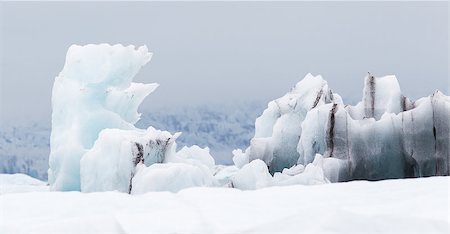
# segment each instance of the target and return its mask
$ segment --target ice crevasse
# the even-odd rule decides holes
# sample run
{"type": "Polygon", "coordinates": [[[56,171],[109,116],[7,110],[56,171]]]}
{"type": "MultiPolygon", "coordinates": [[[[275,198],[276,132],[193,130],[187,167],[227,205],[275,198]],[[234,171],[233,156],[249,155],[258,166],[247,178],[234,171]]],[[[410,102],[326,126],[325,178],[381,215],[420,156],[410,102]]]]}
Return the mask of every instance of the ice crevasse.
{"type": "Polygon", "coordinates": [[[413,102],[402,95],[396,78],[392,76],[376,78],[370,75],[366,77],[362,101],[354,106],[344,105],[341,97],[332,91],[322,77],[309,74],[284,96],[269,103],[268,107],[256,121],[254,137],[245,151],[238,149],[233,151],[235,166],[216,165],[207,147],[185,146],[178,150],[176,140],[181,133],[172,133],[153,128],[139,129],[134,126],[141,116],[137,111],[141,102],[157,88],[158,84],[144,84],[131,82],[140,68],[150,61],[152,55],[146,47],[101,44],[81,46],[73,45],[68,50],[64,67],[55,80],[52,97],[52,119],[51,150],[49,162],[49,183],[52,190],[93,192],[100,191],[118,191],[133,194],[144,193],[150,191],[169,191],[176,192],[181,189],[196,186],[220,186],[249,189],[296,184],[317,184],[358,179],[372,180],[449,174],[449,133],[450,99],[440,92],[413,102]]]}

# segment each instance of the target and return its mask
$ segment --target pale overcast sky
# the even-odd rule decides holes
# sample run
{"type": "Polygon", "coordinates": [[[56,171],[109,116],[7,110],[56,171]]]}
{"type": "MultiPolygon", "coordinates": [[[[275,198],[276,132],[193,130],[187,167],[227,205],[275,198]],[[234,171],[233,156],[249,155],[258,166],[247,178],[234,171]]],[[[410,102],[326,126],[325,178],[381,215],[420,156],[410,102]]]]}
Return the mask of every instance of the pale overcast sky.
{"type": "Polygon", "coordinates": [[[2,2],[0,8],[0,121],[16,123],[25,120],[50,122],[51,112],[51,90],[53,81],[63,67],[66,50],[71,44],[110,43],[145,45],[154,53],[152,61],[143,68],[135,79],[140,82],[161,84],[157,91],[147,98],[143,106],[150,109],[162,106],[182,106],[258,100],[263,103],[283,95],[307,73],[322,74],[333,90],[351,102],[361,99],[364,75],[369,71],[377,76],[391,74],[397,75],[404,93],[414,99],[431,94],[437,88],[449,95],[448,56],[448,2],[289,2],[151,2],[79,3],[45,2],[2,2]]]}

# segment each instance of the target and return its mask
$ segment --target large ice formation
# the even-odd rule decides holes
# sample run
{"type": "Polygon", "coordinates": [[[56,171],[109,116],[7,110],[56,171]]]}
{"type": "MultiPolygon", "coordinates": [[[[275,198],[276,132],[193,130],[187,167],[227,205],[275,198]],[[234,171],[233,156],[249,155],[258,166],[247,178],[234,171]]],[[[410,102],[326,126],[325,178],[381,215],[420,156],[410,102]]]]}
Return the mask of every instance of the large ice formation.
{"type": "Polygon", "coordinates": [[[158,84],[149,84],[131,83],[132,79],[143,65],[149,61],[152,54],[148,52],[147,47],[143,46],[136,49],[134,46],[129,46],[100,44],[102,45],[71,46],[67,53],[64,68],[55,80],[53,88],[52,101],[52,119],[51,150],[49,162],[49,182],[53,190],[80,190],[80,160],[93,146],[101,131],[108,128],[113,128],[127,130],[135,130],[134,123],[140,118],[136,110],[145,97],[157,88],[158,84]]]}
{"type": "Polygon", "coordinates": [[[279,172],[286,168],[293,166],[298,161],[299,155],[297,148],[298,143],[302,130],[301,124],[310,110],[321,106],[327,103],[333,103],[342,104],[342,100],[339,95],[333,94],[326,81],[320,76],[315,77],[309,74],[301,81],[288,93],[280,98],[270,102],[267,108],[260,117],[256,119],[255,128],[255,136],[251,141],[250,145],[245,154],[240,154],[236,155],[238,151],[233,152],[236,156],[234,161],[245,161],[247,156],[250,161],[257,159],[261,159],[268,165],[271,172],[279,172]]]}
{"type": "Polygon", "coordinates": [[[233,150],[235,166],[216,165],[208,147],[184,146],[178,152],[176,141],[180,133],[174,134],[151,127],[140,129],[133,126],[139,119],[138,107],[145,97],[156,89],[158,85],[133,83],[132,79],[143,65],[150,61],[151,55],[145,47],[100,44],[100,45],[70,46],[63,70],[55,80],[52,99],[52,124],[49,181],[52,190],[80,190],[84,192],[117,191],[133,194],[139,194],[151,191],[169,191],[176,192],[184,188],[200,186],[214,186],[231,187],[246,190],[274,186],[301,184],[307,185],[358,179],[372,180],[440,175],[449,175],[450,161],[450,98],[438,91],[428,97],[412,101],[402,95],[397,79],[393,76],[376,78],[370,75],[366,77],[362,101],[354,106],[345,105],[339,95],[332,92],[327,83],[322,77],[309,74],[284,96],[269,103],[267,108],[255,122],[255,135],[246,151],[233,150]]]}
{"type": "Polygon", "coordinates": [[[100,191],[109,191],[114,190],[131,193],[132,185],[132,180],[136,172],[136,166],[140,163],[149,166],[156,163],[162,163],[167,155],[174,151],[175,143],[178,134],[172,135],[169,132],[157,130],[150,127],[146,130],[130,130],[108,129],[103,130],[92,148],[81,158],[81,191],[87,192],[100,191]]]}
{"type": "Polygon", "coordinates": [[[414,102],[402,95],[396,76],[375,77],[369,74],[366,78],[362,101],[354,106],[344,105],[341,98],[336,94],[331,92],[321,77],[314,77],[308,74],[294,89],[283,97],[269,103],[268,107],[256,121],[255,137],[251,140],[250,147],[244,152],[237,150],[233,151],[235,164],[239,167],[242,161],[260,159],[265,161],[272,173],[298,165],[307,165],[318,160],[315,164],[321,167],[326,177],[332,182],[359,179],[378,180],[382,179],[416,177],[439,175],[449,175],[450,161],[450,98],[439,91],[428,97],[422,98],[414,102]]]}
{"type": "Polygon", "coordinates": [[[137,171],[136,167],[140,164],[144,167],[148,167],[153,164],[165,162],[168,154],[175,154],[175,141],[179,133],[173,135],[168,132],[157,130],[151,127],[147,129],[138,129],[134,125],[141,115],[137,113],[138,107],[145,97],[157,88],[158,84],[148,84],[132,83],[132,79],[143,65],[150,61],[151,55],[145,46],[141,47],[100,44],[102,45],[71,46],[68,51],[64,68],[55,81],[53,91],[52,102],[53,106],[49,182],[52,190],[80,190],[85,192],[114,190],[131,193],[133,184],[132,180],[137,171]]]}

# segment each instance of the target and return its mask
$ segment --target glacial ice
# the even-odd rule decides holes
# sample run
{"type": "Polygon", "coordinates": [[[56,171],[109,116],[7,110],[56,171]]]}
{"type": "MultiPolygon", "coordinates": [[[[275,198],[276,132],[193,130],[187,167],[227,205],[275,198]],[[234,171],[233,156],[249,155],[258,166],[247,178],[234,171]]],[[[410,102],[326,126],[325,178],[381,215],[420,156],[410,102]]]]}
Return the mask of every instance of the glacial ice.
{"type": "MultiPolygon", "coordinates": [[[[320,166],[316,159],[313,163],[309,163],[305,168],[301,165],[296,166],[288,170],[284,170],[283,173],[277,172],[272,176],[269,172],[267,165],[261,159],[256,159],[245,165],[239,170],[235,172],[231,179],[231,187],[237,188],[243,190],[251,190],[274,186],[305,185],[327,184],[329,181],[325,175],[321,164],[320,166]]],[[[317,155],[319,159],[322,156],[317,155]]]]}
{"type": "Polygon", "coordinates": [[[347,109],[353,119],[374,118],[378,121],[384,113],[393,113],[397,114],[410,108],[410,101],[402,95],[399,84],[395,76],[374,77],[373,75],[369,74],[365,79],[362,101],[355,106],[347,106],[347,109]]]}
{"type": "MultiPolygon", "coordinates": [[[[398,91],[394,96],[402,98],[389,99],[397,101],[395,106],[393,101],[384,102],[388,97],[379,101],[386,104],[385,113],[380,115],[377,110],[383,109],[382,105],[377,108],[370,107],[375,111],[360,110],[360,114],[374,113],[380,119],[372,118],[355,119],[346,111],[350,109],[341,105],[325,106],[321,109],[310,114],[322,113],[322,117],[316,118],[317,123],[313,123],[315,116],[311,116],[311,120],[302,124],[305,133],[316,132],[320,137],[302,134],[298,149],[303,163],[308,163],[311,153],[322,153],[325,157],[340,159],[340,172],[337,181],[344,181],[358,179],[378,180],[382,179],[416,177],[439,175],[448,175],[449,171],[450,121],[450,102],[448,97],[437,91],[429,97],[420,99],[415,102],[409,102],[409,107],[405,109],[405,99],[398,91]]],[[[379,84],[378,88],[385,90],[391,88],[392,82],[385,87],[379,84]]],[[[384,77],[379,80],[389,79],[396,82],[396,77],[384,77]]],[[[379,82],[377,77],[374,82],[379,82]]],[[[376,104],[379,99],[375,99],[376,104]]]]}
{"type": "Polygon", "coordinates": [[[299,156],[297,149],[298,142],[302,131],[301,124],[310,110],[319,107],[328,103],[337,103],[342,104],[342,100],[340,96],[332,92],[327,83],[321,76],[314,76],[308,73],[305,78],[298,83],[289,93],[280,98],[270,102],[267,108],[260,117],[257,118],[255,124],[255,137],[251,140],[249,148],[246,149],[245,154],[248,155],[250,161],[257,159],[263,160],[269,167],[270,173],[280,172],[285,168],[289,168],[297,163],[299,156]]]}
{"type": "Polygon", "coordinates": [[[136,166],[140,163],[149,166],[155,163],[162,163],[167,155],[171,154],[175,147],[174,143],[179,134],[171,135],[169,132],[157,130],[150,127],[146,130],[132,130],[106,129],[101,132],[97,140],[92,148],[84,154],[81,160],[81,191],[86,192],[113,191],[113,190],[130,193],[132,186],[132,179],[136,173],[136,166]]]}
{"type": "Polygon", "coordinates": [[[156,163],[148,167],[141,164],[137,165],[136,174],[133,178],[132,183],[132,187],[131,194],[140,194],[153,191],[164,191],[177,192],[180,190],[191,187],[201,187],[214,186],[215,184],[212,173],[205,167],[197,166],[184,163],[156,163]]]}
{"type": "Polygon", "coordinates": [[[94,144],[99,134],[103,129],[110,128],[129,130],[135,130],[133,124],[140,118],[137,109],[142,100],[156,88],[158,84],[147,84],[131,83],[132,79],[141,67],[149,61],[152,55],[145,46],[140,47],[116,45],[112,46],[105,44],[100,45],[70,46],[66,56],[66,62],[63,69],[55,80],[52,95],[52,117],[51,150],[49,161],[49,182],[52,190],[80,190],[80,161],[82,157],[94,144]]]}
{"type": "Polygon", "coordinates": [[[100,44],[81,46],[74,45],[69,48],[63,70],[55,80],[53,89],[52,104],[53,111],[52,118],[51,149],[49,164],[49,183],[52,190],[80,190],[86,192],[115,190],[125,192],[130,192],[132,185],[131,179],[136,172],[136,165],[141,162],[146,166],[163,162],[167,154],[172,153],[175,141],[179,133],[173,135],[168,132],[157,130],[151,127],[147,129],[138,129],[133,125],[139,120],[140,114],[136,111],[143,99],[157,88],[159,84],[148,84],[132,83],[133,78],[142,66],[148,62],[152,55],[145,46],[137,48],[130,46],[100,44]]]}
{"type": "MultiPolygon", "coordinates": [[[[360,179],[374,180],[442,175],[449,175],[450,161],[450,98],[439,91],[428,97],[422,98],[414,102],[402,95],[396,76],[375,77],[369,74],[365,79],[365,86],[363,92],[363,100],[354,106],[344,105],[337,94],[331,93],[315,105],[305,105],[309,97],[315,96],[320,97],[328,87],[319,90],[316,84],[303,82],[315,78],[308,74],[303,81],[299,82],[294,90],[283,97],[272,102],[255,124],[262,131],[257,131],[248,148],[243,154],[249,156],[250,160],[257,158],[263,159],[268,165],[272,173],[282,170],[291,173],[286,168],[294,168],[299,165],[305,166],[311,164],[321,167],[327,179],[333,182],[360,179]],[[299,85],[305,86],[302,93],[303,102],[291,101],[295,105],[301,104],[307,113],[292,111],[288,113],[296,117],[289,117],[276,111],[273,106],[283,106],[277,103],[288,103],[286,96],[290,96],[299,85]],[[288,158],[284,160],[274,160],[281,155],[275,151],[275,147],[284,147],[284,153],[280,158],[288,158]],[[287,150],[295,144],[297,155],[287,150]],[[260,128],[262,119],[271,119],[265,122],[264,127],[260,128]],[[281,134],[274,134],[277,130],[281,134]],[[271,125],[274,135],[270,130],[271,125]]],[[[323,78],[317,77],[315,82],[320,83],[323,78]]]]}
{"type": "Polygon", "coordinates": [[[272,186],[272,177],[269,172],[266,164],[260,159],[256,159],[245,165],[238,171],[234,175],[232,178],[232,187],[245,190],[252,190],[272,186]]]}
{"type": "Polygon", "coordinates": [[[209,170],[213,170],[215,165],[215,161],[213,157],[211,155],[208,147],[202,148],[196,145],[194,145],[190,147],[185,146],[180,150],[175,153],[169,154],[169,156],[165,158],[164,162],[184,163],[194,165],[199,165],[206,166],[209,170]]]}
{"type": "Polygon", "coordinates": [[[232,159],[234,163],[234,165],[238,167],[238,168],[242,168],[245,165],[249,163],[249,156],[240,149],[236,149],[232,151],[233,157],[232,159]]]}
{"type": "Polygon", "coordinates": [[[233,167],[217,167],[208,147],[204,148],[195,145],[176,151],[176,140],[181,133],[173,134],[150,127],[146,129],[138,129],[134,125],[141,115],[136,110],[145,97],[157,88],[158,84],[142,84],[132,83],[132,79],[139,69],[150,60],[151,55],[145,46],[137,49],[133,46],[112,45],[102,44],[101,45],[71,46],[67,54],[66,63],[63,70],[55,80],[52,99],[53,106],[49,182],[51,190],[78,190],[84,192],[115,191],[136,194],[152,191],[177,191],[181,189],[196,186],[228,186],[237,170],[229,170],[233,167]]]}
{"type": "Polygon", "coordinates": [[[327,83],[322,77],[309,74],[284,96],[269,103],[267,108],[255,122],[255,135],[246,151],[238,149],[232,151],[234,166],[217,165],[208,147],[186,146],[177,151],[176,140],[181,133],[174,134],[151,127],[140,129],[133,126],[141,116],[136,110],[145,97],[156,89],[159,85],[132,83],[132,79],[139,69],[149,61],[151,56],[146,47],[140,47],[102,44],[70,47],[63,70],[55,80],[52,99],[52,125],[49,182],[51,190],[78,190],[83,192],[116,191],[133,194],[138,194],[154,191],[169,191],[176,192],[184,188],[206,186],[231,187],[246,190],[300,184],[309,185],[360,179],[373,180],[441,175],[449,175],[450,115],[450,98],[439,91],[428,97],[413,101],[402,95],[396,76],[375,77],[369,74],[365,79],[362,101],[355,106],[345,105],[339,95],[332,92],[327,83]]]}

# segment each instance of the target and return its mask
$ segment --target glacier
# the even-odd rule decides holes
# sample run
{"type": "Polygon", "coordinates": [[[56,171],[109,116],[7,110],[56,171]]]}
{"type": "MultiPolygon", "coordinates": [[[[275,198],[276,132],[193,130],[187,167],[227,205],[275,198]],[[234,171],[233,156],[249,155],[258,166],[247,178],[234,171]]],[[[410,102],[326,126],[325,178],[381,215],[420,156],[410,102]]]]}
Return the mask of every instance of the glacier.
{"type": "Polygon", "coordinates": [[[188,187],[227,187],[245,190],[251,190],[274,186],[300,185],[312,185],[354,180],[380,180],[385,179],[449,175],[450,115],[450,98],[438,91],[428,97],[413,101],[402,95],[396,76],[375,77],[370,74],[365,78],[362,101],[353,106],[345,105],[340,95],[333,92],[323,77],[308,74],[285,95],[269,103],[266,110],[256,119],[254,136],[245,150],[237,149],[232,151],[234,165],[217,165],[208,147],[202,148],[196,145],[177,147],[177,140],[182,132],[171,133],[151,127],[139,128],[134,125],[141,118],[137,110],[142,100],[157,88],[158,84],[144,84],[131,82],[139,69],[150,61],[152,55],[145,46],[141,47],[103,44],[71,47],[68,51],[64,68],[55,80],[52,98],[52,127],[48,177],[51,190],[92,192],[117,191],[132,194],[139,194],[155,191],[166,191],[177,192],[188,187]]]}

